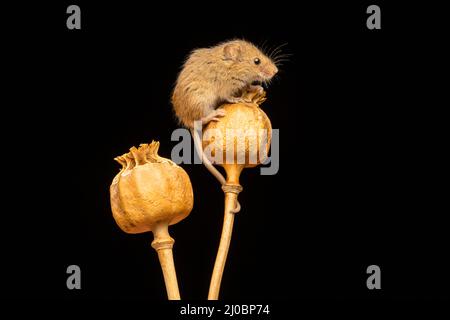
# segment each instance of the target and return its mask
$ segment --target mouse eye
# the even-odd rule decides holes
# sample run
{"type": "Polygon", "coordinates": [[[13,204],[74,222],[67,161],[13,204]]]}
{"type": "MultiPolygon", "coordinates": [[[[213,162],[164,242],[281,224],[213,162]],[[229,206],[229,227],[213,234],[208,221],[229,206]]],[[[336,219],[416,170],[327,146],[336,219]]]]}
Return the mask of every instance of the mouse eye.
{"type": "Polygon", "coordinates": [[[255,64],[258,65],[262,62],[261,61],[259,58],[255,58],[254,61],[255,64]]]}

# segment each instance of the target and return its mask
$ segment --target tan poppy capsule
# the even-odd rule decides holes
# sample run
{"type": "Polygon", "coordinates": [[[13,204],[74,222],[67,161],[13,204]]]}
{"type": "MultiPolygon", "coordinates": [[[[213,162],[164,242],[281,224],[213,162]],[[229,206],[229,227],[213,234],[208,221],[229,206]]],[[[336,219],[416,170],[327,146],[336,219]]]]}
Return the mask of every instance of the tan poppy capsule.
{"type": "Polygon", "coordinates": [[[183,169],[170,160],[158,156],[159,141],[149,144],[141,144],[139,148],[131,147],[130,152],[114,159],[121,164],[122,168],[113,181],[110,187],[110,197],[113,216],[119,227],[127,233],[139,233],[151,231],[155,234],[152,246],[158,253],[169,299],[180,299],[172,252],[174,241],[169,235],[168,226],[176,223],[188,216],[193,207],[193,191],[189,177],[183,169]]]}

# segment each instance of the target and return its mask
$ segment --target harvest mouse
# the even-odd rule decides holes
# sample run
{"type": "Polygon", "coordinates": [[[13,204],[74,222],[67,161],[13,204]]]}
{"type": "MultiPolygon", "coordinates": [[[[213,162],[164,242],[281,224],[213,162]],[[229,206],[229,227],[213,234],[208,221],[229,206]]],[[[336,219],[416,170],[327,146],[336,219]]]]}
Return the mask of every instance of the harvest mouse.
{"type": "MultiPolygon", "coordinates": [[[[219,181],[222,185],[225,184],[225,178],[210,162],[203,153],[201,140],[199,134],[194,128],[194,122],[199,120],[202,126],[212,121],[218,121],[225,115],[225,111],[217,107],[226,102],[235,103],[244,101],[243,94],[249,91],[262,91],[261,83],[267,83],[278,71],[276,64],[266,55],[252,43],[242,40],[231,40],[212,47],[194,50],[185,62],[176,82],[171,101],[176,115],[181,124],[190,129],[194,139],[194,144],[206,167],[219,181]]],[[[239,211],[238,207],[235,212],[239,211]]]]}

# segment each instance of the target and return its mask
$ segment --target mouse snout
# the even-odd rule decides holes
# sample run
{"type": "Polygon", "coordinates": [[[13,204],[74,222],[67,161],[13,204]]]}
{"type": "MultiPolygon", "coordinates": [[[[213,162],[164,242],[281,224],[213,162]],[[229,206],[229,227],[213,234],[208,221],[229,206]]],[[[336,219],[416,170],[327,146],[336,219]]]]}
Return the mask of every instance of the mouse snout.
{"type": "Polygon", "coordinates": [[[274,65],[267,65],[261,70],[264,78],[266,78],[270,79],[275,76],[278,71],[278,68],[274,65]]]}
{"type": "Polygon", "coordinates": [[[274,76],[278,73],[279,69],[275,66],[273,68],[273,76],[274,76]]]}
{"type": "Polygon", "coordinates": [[[274,77],[278,72],[278,68],[274,65],[273,65],[268,68],[267,73],[269,77],[270,78],[274,77]]]}

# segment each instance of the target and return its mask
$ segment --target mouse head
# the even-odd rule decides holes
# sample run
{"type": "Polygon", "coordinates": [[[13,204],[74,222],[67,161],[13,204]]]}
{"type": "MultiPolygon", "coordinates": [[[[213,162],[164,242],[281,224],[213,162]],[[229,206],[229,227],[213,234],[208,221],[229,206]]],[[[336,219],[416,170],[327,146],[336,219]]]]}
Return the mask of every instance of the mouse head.
{"type": "Polygon", "coordinates": [[[278,69],[274,62],[252,43],[242,40],[234,40],[223,43],[221,47],[223,51],[223,60],[227,62],[231,62],[230,67],[234,75],[235,72],[240,79],[248,84],[267,82],[273,78],[278,71],[278,69]]]}

